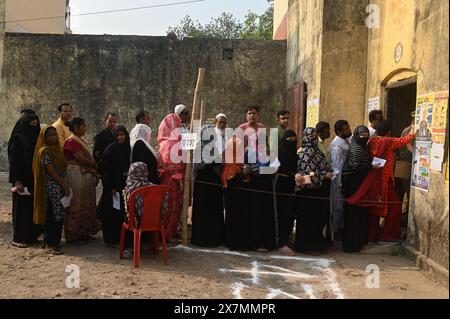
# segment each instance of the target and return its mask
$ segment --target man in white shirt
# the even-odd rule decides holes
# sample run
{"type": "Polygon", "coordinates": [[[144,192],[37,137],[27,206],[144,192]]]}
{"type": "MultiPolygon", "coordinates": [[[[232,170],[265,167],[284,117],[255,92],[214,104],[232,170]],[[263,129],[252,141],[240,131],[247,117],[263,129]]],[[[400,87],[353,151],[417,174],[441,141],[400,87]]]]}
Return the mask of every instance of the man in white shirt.
{"type": "Polygon", "coordinates": [[[228,120],[226,115],[222,113],[219,113],[216,117],[215,122],[216,142],[215,144],[219,154],[222,154],[225,148],[225,128],[226,130],[228,120]]]}
{"type": "Polygon", "coordinates": [[[346,120],[338,120],[334,126],[336,136],[330,145],[331,161],[334,176],[331,183],[331,206],[333,225],[333,229],[335,233],[335,240],[341,240],[341,233],[344,227],[344,211],[343,207],[344,201],[344,197],[342,187],[342,171],[348,149],[350,145],[349,140],[352,134],[349,124],[346,120]]]}
{"type": "Polygon", "coordinates": [[[369,120],[370,124],[369,129],[370,137],[371,137],[375,136],[376,132],[376,127],[378,123],[384,119],[382,110],[372,110],[369,114],[369,120]]]}

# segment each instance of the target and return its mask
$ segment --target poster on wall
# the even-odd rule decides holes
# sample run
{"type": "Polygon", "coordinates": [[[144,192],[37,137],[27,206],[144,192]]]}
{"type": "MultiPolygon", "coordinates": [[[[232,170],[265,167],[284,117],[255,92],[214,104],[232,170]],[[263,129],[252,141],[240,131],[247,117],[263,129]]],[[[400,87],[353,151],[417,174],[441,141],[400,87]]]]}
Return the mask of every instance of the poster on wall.
{"type": "Polygon", "coordinates": [[[422,95],[417,97],[416,113],[415,122],[415,129],[416,141],[424,141],[431,142],[432,136],[432,130],[433,112],[435,93],[430,93],[432,94],[422,95]]]}
{"type": "Polygon", "coordinates": [[[319,120],[319,108],[320,100],[321,99],[317,98],[316,99],[308,100],[307,105],[307,115],[306,126],[309,127],[315,127],[319,120]]]}
{"type": "Polygon", "coordinates": [[[433,141],[431,149],[431,164],[430,169],[437,172],[442,172],[442,166],[444,158],[445,153],[444,148],[444,144],[440,143],[434,143],[433,141]]]}
{"type": "Polygon", "coordinates": [[[416,141],[415,144],[413,167],[412,186],[425,191],[429,191],[430,167],[430,160],[431,146],[431,142],[423,141],[416,141]]]}
{"type": "Polygon", "coordinates": [[[444,147],[445,140],[446,136],[447,118],[448,100],[448,91],[443,91],[435,93],[433,110],[432,125],[432,137],[431,164],[431,170],[439,172],[442,172],[442,166],[444,159],[445,152],[444,147]]]}
{"type": "MultiPolygon", "coordinates": [[[[380,108],[380,97],[376,97],[369,99],[367,105],[367,114],[374,110],[379,110],[380,108]]],[[[370,121],[368,125],[370,126],[370,121]]]]}
{"type": "Polygon", "coordinates": [[[432,128],[433,142],[443,144],[445,143],[445,138],[447,123],[448,94],[448,91],[444,91],[442,92],[438,92],[435,94],[433,112],[432,128]]]}

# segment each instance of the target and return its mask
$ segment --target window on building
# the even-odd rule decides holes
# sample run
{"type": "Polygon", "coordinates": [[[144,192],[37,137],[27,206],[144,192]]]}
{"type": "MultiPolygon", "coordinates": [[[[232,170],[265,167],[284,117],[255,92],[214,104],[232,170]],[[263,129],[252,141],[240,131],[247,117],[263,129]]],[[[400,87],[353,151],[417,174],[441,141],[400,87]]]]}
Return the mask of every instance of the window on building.
{"type": "Polygon", "coordinates": [[[230,61],[234,59],[233,58],[234,53],[233,49],[223,49],[223,60],[228,61],[226,60],[230,61]]]}

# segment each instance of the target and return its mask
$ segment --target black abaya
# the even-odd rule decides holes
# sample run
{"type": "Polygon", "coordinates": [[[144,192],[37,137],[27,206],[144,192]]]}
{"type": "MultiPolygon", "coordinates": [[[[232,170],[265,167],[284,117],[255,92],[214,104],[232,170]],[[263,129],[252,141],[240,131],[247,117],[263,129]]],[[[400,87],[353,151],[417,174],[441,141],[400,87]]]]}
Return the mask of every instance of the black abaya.
{"type": "Polygon", "coordinates": [[[266,174],[252,176],[250,186],[255,192],[250,192],[250,208],[252,220],[252,237],[253,247],[260,248],[264,248],[270,251],[276,249],[275,221],[274,208],[274,202],[272,182],[272,175],[266,174]]]}
{"type": "Polygon", "coordinates": [[[326,239],[329,245],[332,246],[333,242],[331,232],[331,225],[332,223],[330,218],[331,212],[331,196],[330,194],[331,180],[327,179],[324,179],[321,186],[318,191],[319,191],[319,195],[322,199],[321,200],[321,211],[323,211],[324,217],[323,215],[324,221],[323,219],[324,227],[326,226],[326,239]]]}
{"type": "Polygon", "coordinates": [[[249,189],[249,183],[244,183],[243,180],[242,175],[238,175],[227,182],[228,186],[224,191],[224,200],[226,213],[225,218],[225,245],[231,250],[242,250],[240,251],[254,250],[257,248],[252,241],[252,217],[250,209],[250,201],[249,199],[251,192],[240,189],[236,189],[236,187],[249,189]]]}
{"type": "Polygon", "coordinates": [[[276,188],[277,196],[277,209],[278,231],[278,247],[280,248],[286,246],[289,240],[292,231],[295,218],[296,204],[296,199],[293,195],[295,194],[295,181],[294,177],[297,166],[297,162],[298,158],[297,154],[297,137],[295,132],[291,130],[287,130],[280,139],[278,156],[280,163],[280,167],[277,174],[277,184],[276,188]],[[287,195],[280,195],[282,194],[289,194],[287,195]]]}
{"type": "Polygon", "coordinates": [[[295,184],[294,177],[282,175],[278,174],[277,179],[277,185],[276,189],[277,195],[277,208],[278,230],[278,247],[280,248],[286,246],[288,242],[293,229],[294,219],[295,221],[296,203],[296,198],[294,197],[295,191],[295,184]],[[283,194],[290,194],[288,195],[281,195],[283,194]]]}
{"type": "Polygon", "coordinates": [[[135,143],[133,148],[132,155],[132,163],[138,162],[142,162],[146,164],[148,168],[149,172],[149,181],[154,184],[159,184],[160,182],[157,169],[157,160],[155,156],[147,147],[143,141],[139,140],[135,143]]]}
{"type": "Polygon", "coordinates": [[[115,141],[115,137],[113,133],[110,129],[105,128],[105,129],[98,133],[94,138],[93,157],[98,164],[100,160],[103,153],[109,145],[115,141]]]}
{"type": "Polygon", "coordinates": [[[130,164],[130,153],[128,139],[124,144],[115,143],[108,146],[101,157],[100,164],[100,170],[102,178],[103,192],[97,208],[97,212],[98,218],[102,221],[103,241],[109,244],[118,244],[120,241],[121,226],[124,220],[125,214],[125,208],[122,193],[125,186],[128,171],[130,164]],[[113,208],[113,204],[112,191],[114,190],[119,193],[120,201],[120,210],[113,208]]]}
{"type": "Polygon", "coordinates": [[[195,245],[208,247],[219,246],[224,242],[224,233],[225,229],[224,220],[223,190],[218,172],[214,168],[215,164],[207,164],[201,169],[197,171],[194,183],[192,221],[192,230],[191,243],[195,245]],[[218,184],[218,186],[200,183],[205,182],[218,184]]]}
{"type": "Polygon", "coordinates": [[[304,188],[298,192],[299,197],[298,198],[298,208],[296,226],[295,250],[299,252],[321,252],[325,250],[328,244],[326,239],[323,235],[323,230],[325,223],[326,212],[323,211],[323,202],[316,197],[320,197],[321,193],[318,189],[310,188],[304,188]]]}
{"type": "MultiPolygon", "coordinates": [[[[364,245],[368,244],[368,223],[369,210],[368,208],[351,205],[345,202],[344,207],[344,226],[345,224],[343,235],[343,251],[348,252],[359,252],[364,245]]],[[[346,198],[354,194],[359,188],[364,181],[372,166],[367,166],[365,167],[358,167],[357,171],[349,172],[344,172],[343,179],[344,193],[346,198]]]]}
{"type": "Polygon", "coordinates": [[[42,231],[42,226],[33,224],[33,209],[34,179],[32,169],[32,163],[34,150],[39,132],[39,127],[30,126],[29,123],[38,118],[35,116],[23,116],[15,126],[8,144],[8,153],[10,169],[9,174],[9,181],[14,185],[17,181],[21,182],[24,188],[26,187],[31,195],[22,196],[14,192],[12,195],[12,206],[13,228],[14,232],[13,237],[13,242],[28,244],[36,242],[37,239],[42,231]]]}

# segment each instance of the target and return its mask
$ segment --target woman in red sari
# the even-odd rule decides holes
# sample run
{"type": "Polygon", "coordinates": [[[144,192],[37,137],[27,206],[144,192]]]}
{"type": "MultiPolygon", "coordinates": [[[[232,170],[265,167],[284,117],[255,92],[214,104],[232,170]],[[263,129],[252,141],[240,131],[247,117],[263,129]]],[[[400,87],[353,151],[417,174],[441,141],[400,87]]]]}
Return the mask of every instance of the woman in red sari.
{"type": "Polygon", "coordinates": [[[383,120],[377,126],[377,135],[369,140],[369,145],[371,156],[381,158],[386,160],[383,170],[372,170],[368,175],[358,191],[346,200],[351,204],[358,206],[370,207],[369,214],[369,242],[386,241],[396,241],[400,239],[401,235],[401,202],[396,192],[395,187],[394,171],[395,167],[395,151],[400,148],[412,142],[415,138],[415,134],[410,134],[405,137],[399,138],[390,137],[391,133],[391,126],[390,122],[383,120]],[[380,223],[380,218],[382,218],[381,222],[384,226],[380,233],[379,227],[380,223]]]}
{"type": "MultiPolygon", "coordinates": [[[[160,124],[158,131],[158,139],[160,159],[158,171],[160,178],[160,184],[169,186],[171,190],[169,201],[169,212],[164,216],[163,222],[166,228],[167,240],[177,234],[178,227],[180,222],[183,205],[183,185],[186,166],[183,162],[178,163],[174,162],[171,156],[171,150],[176,144],[178,147],[181,140],[181,133],[188,133],[187,124],[189,119],[190,113],[186,106],[180,104],[175,107],[175,113],[171,113],[166,116],[160,124]]],[[[178,154],[180,157],[181,149],[178,154]]]]}

